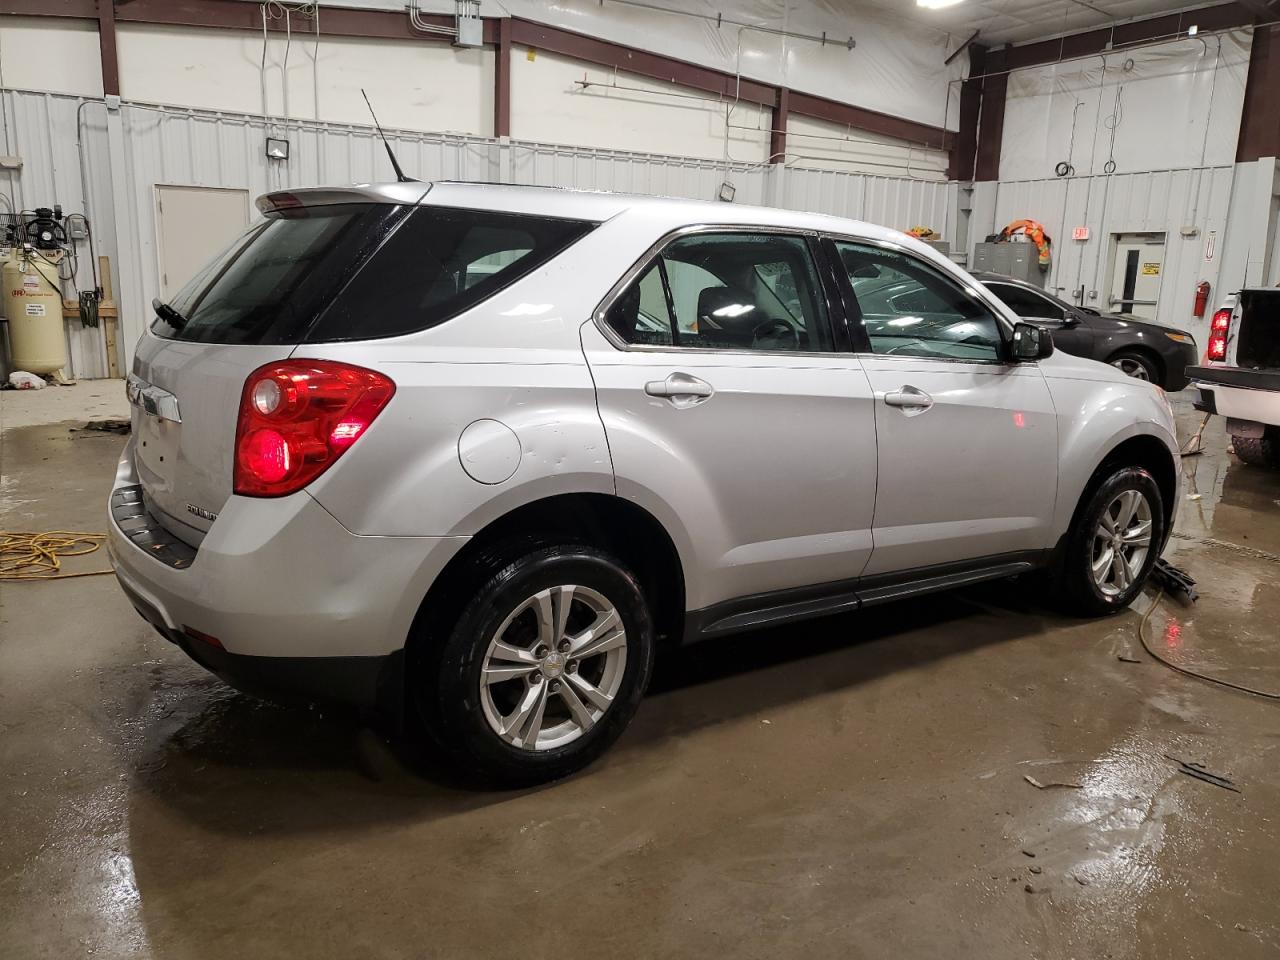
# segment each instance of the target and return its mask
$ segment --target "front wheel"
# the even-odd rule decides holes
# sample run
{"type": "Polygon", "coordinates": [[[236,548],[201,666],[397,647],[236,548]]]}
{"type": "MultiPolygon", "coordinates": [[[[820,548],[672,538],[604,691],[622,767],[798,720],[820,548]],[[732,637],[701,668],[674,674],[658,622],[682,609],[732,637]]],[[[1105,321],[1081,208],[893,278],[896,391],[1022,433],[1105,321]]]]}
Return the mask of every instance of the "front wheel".
{"type": "Polygon", "coordinates": [[[1109,363],[1120,370],[1126,375],[1135,379],[1151,382],[1160,383],[1155,363],[1150,357],[1138,351],[1123,351],[1111,357],[1109,363]]]}
{"type": "Polygon", "coordinates": [[[1075,524],[1069,534],[1060,574],[1060,592],[1070,612],[1088,616],[1101,616],[1123,609],[1137,597],[1155,563],[1164,540],[1164,514],[1161,494],[1152,476],[1140,467],[1119,467],[1094,486],[1075,518],[1075,524]]]}
{"type": "Polygon", "coordinates": [[[493,785],[512,787],[530,785],[563,777],[589,764],[613,744],[636,712],[653,668],[653,630],[645,599],[635,577],[614,557],[588,546],[542,547],[511,560],[488,576],[435,652],[438,661],[421,671],[417,700],[435,740],[450,754],[462,771],[493,785]]]}

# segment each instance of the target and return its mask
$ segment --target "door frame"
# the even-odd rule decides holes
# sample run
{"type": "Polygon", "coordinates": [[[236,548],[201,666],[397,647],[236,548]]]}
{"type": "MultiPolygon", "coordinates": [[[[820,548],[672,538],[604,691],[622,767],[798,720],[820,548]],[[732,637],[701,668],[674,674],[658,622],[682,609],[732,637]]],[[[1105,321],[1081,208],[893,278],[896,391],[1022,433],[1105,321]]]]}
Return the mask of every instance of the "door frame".
{"type": "MultiPolygon", "coordinates": [[[[1116,306],[1111,303],[1112,292],[1116,273],[1116,260],[1122,236],[1136,236],[1159,237],[1166,256],[1168,251],[1168,231],[1143,229],[1114,229],[1108,235],[1108,250],[1106,279],[1102,289],[1105,295],[1104,304],[1108,313],[1114,311],[1116,306]]],[[[1158,316],[1166,273],[1164,269],[1164,256],[1162,256],[1160,277],[1154,310],[1158,316]]],[[[1152,322],[1158,322],[1157,318],[1152,318],[1152,322]]]]}

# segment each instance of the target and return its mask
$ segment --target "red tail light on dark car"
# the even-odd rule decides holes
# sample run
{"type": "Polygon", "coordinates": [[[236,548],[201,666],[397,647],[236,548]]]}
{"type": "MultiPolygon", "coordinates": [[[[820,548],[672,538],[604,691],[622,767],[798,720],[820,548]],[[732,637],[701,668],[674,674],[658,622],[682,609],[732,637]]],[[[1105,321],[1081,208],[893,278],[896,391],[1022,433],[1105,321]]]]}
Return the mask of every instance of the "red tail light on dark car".
{"type": "Polygon", "coordinates": [[[361,436],[394,395],[395,385],[389,378],[377,372],[337,362],[317,360],[286,360],[259,368],[248,377],[243,389],[237,425],[234,472],[234,493],[247,496],[274,497],[292,494],[320,476],[361,436]]]}
{"type": "Polygon", "coordinates": [[[1227,338],[1232,314],[1232,310],[1224,308],[1219,310],[1213,315],[1206,353],[1207,359],[1211,361],[1222,361],[1226,359],[1227,338]]]}

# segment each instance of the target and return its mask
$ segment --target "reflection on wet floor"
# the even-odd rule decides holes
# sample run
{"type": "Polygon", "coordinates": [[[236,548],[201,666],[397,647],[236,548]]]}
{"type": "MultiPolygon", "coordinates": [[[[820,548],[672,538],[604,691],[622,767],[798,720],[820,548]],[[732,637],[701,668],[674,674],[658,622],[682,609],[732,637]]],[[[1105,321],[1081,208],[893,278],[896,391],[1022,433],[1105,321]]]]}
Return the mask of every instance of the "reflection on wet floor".
{"type": "MultiPolygon", "coordinates": [[[[1271,957],[1280,953],[1280,764],[1280,706],[1184,678],[1144,657],[1135,632],[1146,605],[1105,621],[1074,621],[1042,608],[1032,585],[1016,581],[702,645],[666,660],[634,726],[602,764],[559,785],[514,793],[477,793],[443,775],[429,755],[320,710],[275,707],[229,690],[147,630],[107,577],[0,589],[0,957],[446,957],[593,954],[622,957],[1271,957]],[[1171,755],[1233,779],[1239,794],[1181,773],[1171,755]]],[[[1208,538],[1280,554],[1280,477],[1230,459],[1218,420],[1205,431],[1205,455],[1187,460],[1188,499],[1168,555],[1198,580],[1201,599],[1193,609],[1167,602],[1150,618],[1150,636],[1163,654],[1203,671],[1280,691],[1277,564],[1199,540],[1208,538]]],[[[119,438],[80,440],[43,426],[4,433],[3,528],[97,527],[119,438]]],[[[1178,414],[1184,436],[1199,423],[1189,407],[1178,414]]]]}

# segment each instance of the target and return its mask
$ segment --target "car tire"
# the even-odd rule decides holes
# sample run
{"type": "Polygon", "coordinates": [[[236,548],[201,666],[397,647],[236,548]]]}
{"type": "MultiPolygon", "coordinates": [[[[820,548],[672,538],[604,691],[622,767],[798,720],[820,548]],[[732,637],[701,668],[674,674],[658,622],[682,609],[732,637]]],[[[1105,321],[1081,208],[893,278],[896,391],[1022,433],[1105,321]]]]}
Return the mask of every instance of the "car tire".
{"type": "Polygon", "coordinates": [[[438,633],[442,639],[419,656],[420,668],[411,675],[412,694],[432,738],[462,776],[489,786],[513,788],[560,779],[592,763],[617,740],[636,712],[651,677],[655,644],[651,614],[637,579],[615,556],[581,544],[529,548],[504,562],[493,564],[455,622],[438,633]],[[605,644],[604,652],[592,654],[586,644],[578,647],[588,655],[578,660],[565,647],[581,640],[594,623],[596,645],[605,644]],[[612,615],[621,631],[621,644],[609,636],[618,632],[606,624],[612,615]]]}
{"type": "Polygon", "coordinates": [[[1280,469],[1280,429],[1267,425],[1263,436],[1258,438],[1246,438],[1232,434],[1232,446],[1237,457],[1242,461],[1252,465],[1280,469]]]}
{"type": "Polygon", "coordinates": [[[1127,607],[1137,596],[1154,566],[1164,542],[1165,516],[1160,490],[1150,473],[1138,466],[1108,467],[1090,487],[1084,497],[1068,535],[1057,578],[1057,592],[1065,610],[1076,615],[1095,617],[1111,614],[1127,607]],[[1123,571],[1115,559],[1116,543],[1122,544],[1123,571]]]}
{"type": "Polygon", "coordinates": [[[1124,372],[1127,376],[1148,381],[1160,385],[1161,380],[1155,359],[1139,351],[1120,351],[1109,358],[1108,363],[1124,372]]]}

